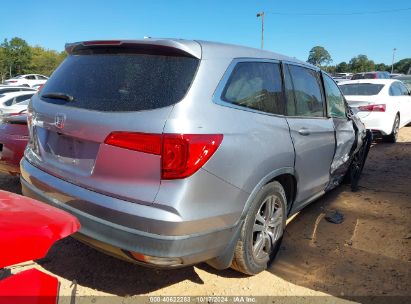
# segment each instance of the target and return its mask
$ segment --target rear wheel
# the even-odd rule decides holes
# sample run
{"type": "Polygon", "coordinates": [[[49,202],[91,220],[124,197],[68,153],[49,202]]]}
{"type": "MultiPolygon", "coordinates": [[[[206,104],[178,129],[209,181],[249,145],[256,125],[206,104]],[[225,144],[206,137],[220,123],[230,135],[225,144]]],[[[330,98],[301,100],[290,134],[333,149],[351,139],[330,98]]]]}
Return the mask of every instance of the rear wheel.
{"type": "Polygon", "coordinates": [[[387,135],[388,136],[383,136],[383,140],[386,142],[392,143],[396,143],[396,142],[398,138],[399,129],[400,123],[400,118],[398,114],[397,114],[394,121],[393,128],[391,134],[387,135]]]}
{"type": "Polygon", "coordinates": [[[254,275],[266,269],[270,263],[275,257],[279,249],[285,227],[287,205],[286,196],[282,186],[279,182],[275,181],[264,186],[254,200],[246,217],[241,233],[240,238],[235,249],[234,258],[231,267],[236,270],[249,275],[254,275]]]}

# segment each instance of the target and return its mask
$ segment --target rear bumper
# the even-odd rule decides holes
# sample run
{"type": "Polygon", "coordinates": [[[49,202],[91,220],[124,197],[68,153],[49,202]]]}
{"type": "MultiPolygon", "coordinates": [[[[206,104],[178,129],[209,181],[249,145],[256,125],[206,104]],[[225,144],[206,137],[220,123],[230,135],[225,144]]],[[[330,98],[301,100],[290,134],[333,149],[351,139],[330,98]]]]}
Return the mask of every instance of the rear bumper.
{"type": "Polygon", "coordinates": [[[387,135],[391,134],[394,122],[394,118],[393,116],[391,120],[389,117],[386,113],[380,113],[374,112],[376,113],[371,113],[368,115],[364,117],[359,116],[362,122],[363,122],[367,129],[380,132],[381,135],[387,135]]]}
{"type": "MultiPolygon", "coordinates": [[[[121,256],[124,251],[137,253],[148,256],[164,258],[177,258],[181,259],[181,264],[176,266],[190,265],[217,257],[224,253],[227,247],[231,244],[241,226],[240,222],[228,227],[220,227],[210,231],[180,235],[175,235],[172,231],[182,231],[178,226],[185,226],[188,222],[179,222],[176,215],[172,216],[165,210],[158,210],[153,206],[126,202],[82,188],[50,175],[30,164],[27,160],[23,159],[21,163],[21,181],[23,194],[64,210],[72,214],[78,218],[81,224],[80,234],[76,238],[112,255],[121,256]],[[105,200],[116,201],[120,204],[135,204],[135,214],[125,213],[107,208],[97,204],[105,200]],[[147,218],[147,214],[152,214],[153,218],[147,218]],[[146,216],[138,216],[139,212],[146,216]],[[144,225],[144,229],[136,229],[144,225]],[[72,196],[74,192],[76,197],[72,196]]],[[[188,227],[193,227],[195,223],[191,221],[188,227]]]]}

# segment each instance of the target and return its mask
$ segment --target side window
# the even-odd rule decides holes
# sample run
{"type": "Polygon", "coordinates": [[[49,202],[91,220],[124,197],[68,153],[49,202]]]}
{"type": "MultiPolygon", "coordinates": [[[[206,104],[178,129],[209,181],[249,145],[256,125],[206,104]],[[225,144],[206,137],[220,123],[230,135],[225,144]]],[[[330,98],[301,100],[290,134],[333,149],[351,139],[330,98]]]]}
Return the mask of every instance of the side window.
{"type": "Polygon", "coordinates": [[[21,95],[23,96],[19,96],[15,98],[15,103],[18,103],[31,98],[32,95],[21,95]]]}
{"type": "Polygon", "coordinates": [[[6,106],[10,106],[15,103],[15,99],[17,98],[13,98],[8,100],[3,104],[6,106]]]}
{"type": "Polygon", "coordinates": [[[343,96],[337,85],[335,83],[327,74],[323,74],[324,83],[326,99],[328,111],[328,116],[335,118],[346,118],[346,110],[343,96]]]}
{"type": "Polygon", "coordinates": [[[289,65],[290,72],[293,85],[294,89],[295,99],[295,113],[289,113],[289,115],[294,116],[320,117],[324,117],[324,105],[322,96],[321,91],[321,85],[318,73],[314,70],[298,66],[289,65]]]}
{"type": "Polygon", "coordinates": [[[398,84],[394,82],[394,83],[391,84],[389,91],[389,95],[392,96],[401,96],[402,94],[401,90],[400,89],[397,85],[398,84]]]}
{"type": "Polygon", "coordinates": [[[274,114],[284,114],[284,100],[282,90],[282,82],[280,68],[279,64],[263,62],[241,62],[236,65],[222,93],[222,100],[240,106],[274,114]]]}

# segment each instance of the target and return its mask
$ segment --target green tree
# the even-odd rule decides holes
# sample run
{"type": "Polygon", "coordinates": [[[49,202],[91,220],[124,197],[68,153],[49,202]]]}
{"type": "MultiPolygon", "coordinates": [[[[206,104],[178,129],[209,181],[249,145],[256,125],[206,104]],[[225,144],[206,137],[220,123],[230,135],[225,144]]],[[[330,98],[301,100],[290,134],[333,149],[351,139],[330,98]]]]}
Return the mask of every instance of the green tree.
{"type": "Polygon", "coordinates": [[[343,62],[339,63],[336,67],[336,72],[339,73],[345,73],[350,72],[351,69],[349,65],[345,62],[343,62]]]}
{"type": "Polygon", "coordinates": [[[411,58],[406,58],[399,61],[394,64],[394,72],[399,73],[407,74],[408,72],[411,68],[411,58]]]}
{"type": "Polygon", "coordinates": [[[9,42],[6,38],[1,45],[4,53],[6,64],[8,68],[12,75],[22,74],[26,72],[29,66],[31,59],[32,55],[31,50],[29,46],[26,41],[18,37],[14,37],[9,42]]]}
{"type": "Polygon", "coordinates": [[[332,61],[331,57],[329,53],[324,47],[320,46],[315,46],[310,50],[309,55],[307,62],[316,66],[327,65],[332,61]]]}
{"type": "Polygon", "coordinates": [[[375,70],[375,65],[373,61],[368,59],[369,58],[365,55],[359,55],[357,56],[352,58],[349,63],[351,68],[351,71],[355,73],[373,71],[371,70],[375,70]]]}
{"type": "Polygon", "coordinates": [[[29,65],[28,72],[31,73],[36,73],[45,75],[50,76],[51,74],[62,61],[66,56],[65,52],[58,53],[57,51],[51,50],[47,50],[39,46],[34,46],[36,47],[31,47],[32,54],[32,58],[29,65]]]}
{"type": "Polygon", "coordinates": [[[336,71],[336,66],[327,66],[322,69],[324,70],[328,73],[330,74],[334,74],[336,71]]]}
{"type": "Polygon", "coordinates": [[[375,70],[378,71],[391,71],[391,67],[383,63],[378,63],[380,64],[375,64],[375,70]]]}
{"type": "Polygon", "coordinates": [[[1,83],[7,78],[8,70],[9,66],[7,58],[4,51],[4,48],[0,46],[0,83],[1,83]]]}

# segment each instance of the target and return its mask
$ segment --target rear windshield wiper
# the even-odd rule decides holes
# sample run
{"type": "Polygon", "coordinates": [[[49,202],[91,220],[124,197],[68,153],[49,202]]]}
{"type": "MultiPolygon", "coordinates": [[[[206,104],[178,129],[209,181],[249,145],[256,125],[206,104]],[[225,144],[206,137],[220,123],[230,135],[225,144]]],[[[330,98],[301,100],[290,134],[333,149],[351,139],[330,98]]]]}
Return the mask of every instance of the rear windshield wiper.
{"type": "Polygon", "coordinates": [[[56,92],[52,92],[50,93],[46,93],[41,95],[41,97],[48,98],[56,99],[60,99],[65,100],[71,102],[74,100],[74,97],[68,94],[56,92]]]}

